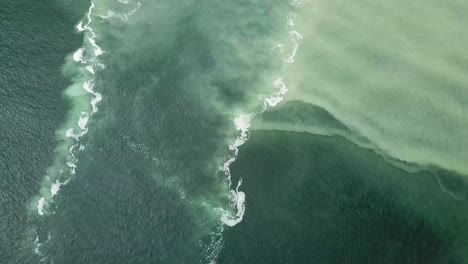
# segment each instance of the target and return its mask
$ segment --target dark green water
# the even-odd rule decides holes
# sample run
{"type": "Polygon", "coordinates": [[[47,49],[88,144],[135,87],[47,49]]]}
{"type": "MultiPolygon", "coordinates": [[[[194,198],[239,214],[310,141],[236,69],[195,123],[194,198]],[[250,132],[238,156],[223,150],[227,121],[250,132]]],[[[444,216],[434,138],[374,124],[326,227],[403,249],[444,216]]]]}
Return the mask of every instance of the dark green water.
{"type": "Polygon", "coordinates": [[[0,263],[36,263],[40,260],[34,253],[34,238],[33,227],[28,220],[28,210],[25,210],[31,198],[37,194],[38,187],[53,156],[53,151],[57,143],[54,134],[55,130],[64,122],[68,105],[63,99],[63,88],[69,85],[69,81],[61,73],[64,57],[79,47],[82,37],[75,34],[70,29],[81,16],[64,10],[51,1],[34,2],[28,1],[13,1],[5,0],[0,3],[0,139],[0,241],[0,263]]]}
{"type": "Polygon", "coordinates": [[[369,150],[365,150],[340,137],[330,136],[313,136],[302,133],[263,131],[255,131],[232,170],[236,174],[245,175],[244,191],[251,194],[247,202],[248,209],[243,223],[225,233],[225,249],[219,257],[220,263],[266,263],[466,263],[467,222],[466,204],[453,202],[449,196],[441,192],[436,180],[427,172],[409,173],[393,166],[369,150]]]}
{"type": "Polygon", "coordinates": [[[342,0],[306,2],[278,0],[239,1],[195,0],[167,1],[71,1],[67,0],[19,1],[1,0],[0,13],[0,263],[95,263],[468,263],[467,167],[465,163],[468,131],[466,73],[468,66],[463,42],[468,39],[463,10],[468,10],[468,5],[460,1],[416,3],[360,0],[351,4],[342,0]]]}

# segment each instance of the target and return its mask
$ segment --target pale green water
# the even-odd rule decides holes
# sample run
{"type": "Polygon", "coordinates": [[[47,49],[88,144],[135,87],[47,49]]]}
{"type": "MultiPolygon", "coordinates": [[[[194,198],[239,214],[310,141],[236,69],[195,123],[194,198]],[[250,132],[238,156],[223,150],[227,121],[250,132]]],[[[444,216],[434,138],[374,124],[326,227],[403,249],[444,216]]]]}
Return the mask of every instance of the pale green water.
{"type": "MultiPolygon", "coordinates": [[[[367,138],[388,155],[400,160],[426,165],[432,165],[468,174],[468,115],[468,55],[465,47],[468,42],[467,17],[463,15],[468,9],[468,4],[463,1],[347,1],[334,0],[329,1],[313,1],[303,8],[297,20],[298,30],[305,36],[296,60],[288,76],[291,90],[287,98],[288,102],[297,100],[324,108],[359,135],[367,138]]],[[[314,125],[311,121],[304,129],[313,129],[314,125]]]]}

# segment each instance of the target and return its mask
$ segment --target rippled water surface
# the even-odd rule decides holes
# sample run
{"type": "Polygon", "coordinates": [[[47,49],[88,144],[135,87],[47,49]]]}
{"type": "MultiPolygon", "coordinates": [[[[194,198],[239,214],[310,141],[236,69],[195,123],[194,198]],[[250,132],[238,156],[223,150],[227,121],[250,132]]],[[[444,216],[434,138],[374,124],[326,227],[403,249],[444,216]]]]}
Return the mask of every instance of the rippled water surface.
{"type": "Polygon", "coordinates": [[[159,0],[69,0],[17,1],[1,0],[0,11],[0,263],[220,263],[468,263],[468,210],[466,202],[468,195],[468,54],[465,47],[468,40],[468,4],[458,0],[439,1],[249,0],[159,0]]]}

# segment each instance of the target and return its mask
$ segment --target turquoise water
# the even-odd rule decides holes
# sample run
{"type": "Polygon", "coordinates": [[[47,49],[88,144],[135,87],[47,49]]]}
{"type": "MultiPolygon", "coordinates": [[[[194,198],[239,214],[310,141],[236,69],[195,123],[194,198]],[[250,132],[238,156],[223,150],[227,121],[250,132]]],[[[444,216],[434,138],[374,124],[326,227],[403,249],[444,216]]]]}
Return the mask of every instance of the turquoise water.
{"type": "Polygon", "coordinates": [[[34,2],[5,0],[0,3],[0,230],[0,263],[417,263],[468,263],[466,220],[468,127],[467,56],[464,46],[468,38],[464,14],[468,4],[454,0],[444,2],[366,1],[289,1],[283,0],[193,1],[114,0],[90,1],[47,0],[34,2]]]}

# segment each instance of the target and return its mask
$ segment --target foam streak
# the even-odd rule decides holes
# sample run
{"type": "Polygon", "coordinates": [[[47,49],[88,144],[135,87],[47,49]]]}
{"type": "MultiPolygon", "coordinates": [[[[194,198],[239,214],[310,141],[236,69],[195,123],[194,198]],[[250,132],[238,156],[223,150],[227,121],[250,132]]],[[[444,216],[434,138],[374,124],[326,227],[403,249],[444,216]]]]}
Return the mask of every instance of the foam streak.
{"type": "MultiPolygon", "coordinates": [[[[97,104],[102,100],[102,95],[99,93],[94,91],[94,78],[96,71],[103,68],[102,64],[97,62],[97,57],[103,54],[104,52],[101,47],[97,45],[96,40],[97,35],[96,34],[91,26],[92,21],[92,13],[95,6],[93,1],[86,15],[87,20],[85,25],[82,20],[76,27],[79,32],[89,31],[89,36],[85,37],[85,43],[84,47],[78,49],[73,55],[73,60],[78,63],[84,65],[84,69],[92,75],[92,78],[84,82],[82,86],[85,91],[93,96],[90,102],[92,109],[90,113],[82,111],[77,123],[77,127],[68,128],[65,133],[65,137],[74,139],[76,143],[69,148],[69,152],[70,156],[67,159],[66,165],[68,166],[70,175],[75,174],[77,166],[76,164],[77,160],[74,154],[74,148],[80,145],[80,138],[85,135],[88,131],[87,125],[90,118],[94,113],[98,112],[97,104]],[[87,50],[86,44],[90,44],[94,52],[90,56],[87,50]]],[[[47,195],[42,196],[37,203],[37,213],[41,216],[45,214],[49,203],[50,203],[55,195],[57,195],[62,186],[68,183],[70,179],[69,178],[61,181],[57,178],[52,185],[51,185],[47,195]]],[[[51,176],[46,176],[47,180],[51,178],[51,176]]]]}
{"type": "MultiPolygon", "coordinates": [[[[254,117],[264,112],[269,107],[274,107],[282,101],[288,90],[282,77],[278,77],[273,83],[274,92],[265,98],[263,100],[263,108],[260,110],[252,113],[240,115],[234,119],[234,123],[238,131],[240,131],[240,135],[228,146],[233,155],[223,164],[222,168],[229,186],[231,189],[232,179],[230,169],[231,164],[235,162],[239,153],[239,147],[243,145],[248,140],[250,132],[249,130],[254,117]]],[[[221,221],[228,226],[234,226],[242,221],[245,212],[246,206],[245,207],[246,194],[239,190],[242,183],[242,178],[240,178],[236,188],[230,190],[231,195],[232,205],[237,211],[235,215],[233,215],[228,211],[222,209],[221,221]]],[[[287,21],[287,25],[290,29],[289,33],[293,47],[291,52],[286,59],[283,69],[284,71],[287,64],[292,64],[299,48],[299,41],[303,39],[302,35],[294,29],[294,22],[290,15],[287,21]]],[[[297,0],[290,3],[294,6],[298,6],[305,3],[297,0]]],[[[284,47],[282,43],[273,48],[278,48],[280,53],[283,53],[284,47]]]]}

